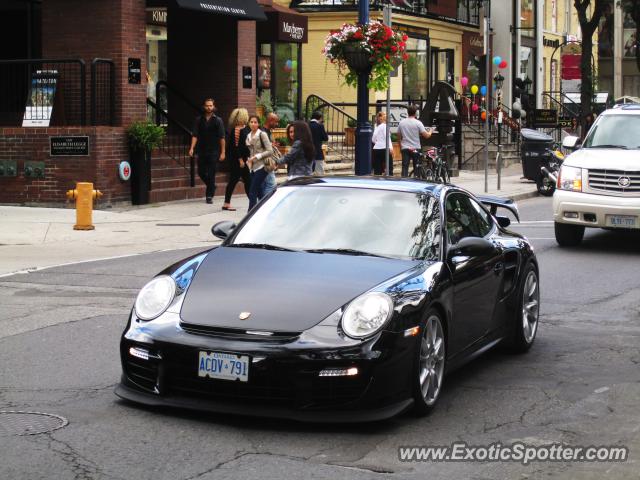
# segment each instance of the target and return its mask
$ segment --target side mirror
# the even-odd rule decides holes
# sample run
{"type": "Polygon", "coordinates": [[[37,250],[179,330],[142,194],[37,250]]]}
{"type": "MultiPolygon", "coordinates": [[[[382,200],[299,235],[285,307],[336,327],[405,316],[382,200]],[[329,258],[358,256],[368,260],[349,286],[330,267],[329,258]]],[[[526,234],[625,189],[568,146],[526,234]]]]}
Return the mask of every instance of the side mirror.
{"type": "Polygon", "coordinates": [[[506,228],[510,226],[511,222],[510,218],[509,218],[505,216],[498,216],[496,215],[495,217],[498,223],[502,228],[506,228]]]}
{"type": "Polygon", "coordinates": [[[494,244],[484,238],[474,237],[466,237],[450,247],[448,253],[448,257],[451,258],[458,256],[480,256],[488,254],[495,250],[494,244]]]}
{"type": "Polygon", "coordinates": [[[562,147],[569,150],[575,150],[579,148],[580,147],[579,138],[580,137],[574,136],[568,136],[564,138],[562,143],[562,147]]]}
{"type": "Polygon", "coordinates": [[[221,239],[226,239],[235,228],[236,228],[237,224],[231,221],[222,221],[217,223],[212,227],[211,231],[214,236],[221,239]]]}

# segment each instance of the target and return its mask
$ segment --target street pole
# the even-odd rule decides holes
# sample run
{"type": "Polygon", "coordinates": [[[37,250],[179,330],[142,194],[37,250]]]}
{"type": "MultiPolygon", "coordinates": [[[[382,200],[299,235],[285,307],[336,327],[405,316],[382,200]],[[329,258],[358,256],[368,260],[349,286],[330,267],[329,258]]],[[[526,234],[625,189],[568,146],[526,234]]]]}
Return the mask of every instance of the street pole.
{"type": "MultiPolygon", "coordinates": [[[[368,84],[370,73],[370,68],[358,74],[357,97],[357,122],[356,137],[355,160],[355,175],[370,175],[372,167],[371,162],[371,141],[373,130],[368,118],[369,114],[369,95],[368,84]]],[[[361,25],[369,23],[369,0],[362,0],[358,2],[358,10],[359,14],[358,21],[361,25]]]]}
{"type": "Polygon", "coordinates": [[[501,171],[502,163],[501,140],[501,128],[503,120],[502,103],[502,91],[501,86],[496,90],[498,106],[497,107],[497,138],[498,142],[497,151],[497,190],[501,190],[501,171]]]}
{"type": "MultiPolygon", "coordinates": [[[[391,75],[389,72],[388,79],[388,86],[386,94],[386,114],[385,137],[385,176],[389,176],[390,169],[389,140],[389,134],[390,126],[389,128],[390,114],[390,87],[391,75]]],[[[392,9],[391,5],[385,5],[383,12],[385,26],[386,25],[390,27],[392,26],[392,9]]]]}
{"type": "Polygon", "coordinates": [[[491,76],[490,72],[491,66],[491,61],[490,56],[491,52],[490,37],[490,10],[491,4],[490,0],[485,0],[486,5],[484,10],[485,14],[485,26],[484,30],[485,40],[486,66],[486,82],[485,84],[487,89],[486,96],[485,138],[485,151],[484,174],[484,192],[488,194],[488,176],[489,154],[489,123],[490,89],[490,82],[491,76]]]}

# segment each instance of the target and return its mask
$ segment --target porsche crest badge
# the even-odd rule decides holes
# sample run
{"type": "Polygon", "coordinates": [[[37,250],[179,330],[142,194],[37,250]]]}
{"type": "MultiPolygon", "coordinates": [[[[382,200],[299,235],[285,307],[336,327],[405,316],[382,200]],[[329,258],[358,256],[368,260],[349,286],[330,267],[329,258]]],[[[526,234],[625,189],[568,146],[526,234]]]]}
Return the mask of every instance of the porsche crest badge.
{"type": "Polygon", "coordinates": [[[251,315],[251,313],[249,312],[241,312],[239,315],[239,319],[242,320],[247,320],[251,315]]]}

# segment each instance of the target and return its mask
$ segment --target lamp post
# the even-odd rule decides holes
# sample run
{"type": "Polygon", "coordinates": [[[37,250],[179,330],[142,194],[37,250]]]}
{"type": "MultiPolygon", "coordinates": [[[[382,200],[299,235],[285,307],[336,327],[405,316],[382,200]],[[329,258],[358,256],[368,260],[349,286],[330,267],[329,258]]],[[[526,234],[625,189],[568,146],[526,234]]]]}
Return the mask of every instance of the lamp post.
{"type": "MultiPolygon", "coordinates": [[[[490,14],[491,0],[477,0],[477,8],[484,8],[484,51],[486,59],[485,85],[489,88],[491,76],[491,45],[490,41],[491,23],[490,14]]],[[[486,98],[485,136],[485,148],[484,171],[484,192],[488,193],[488,176],[489,154],[489,122],[490,102],[491,97],[487,91],[486,98]]]]}
{"type": "MultiPolygon", "coordinates": [[[[370,74],[370,68],[358,72],[357,101],[357,123],[355,153],[355,175],[370,175],[372,166],[371,159],[371,141],[373,130],[368,118],[369,114],[369,91],[367,86],[370,74]]],[[[367,24],[369,21],[369,0],[359,0],[358,5],[358,10],[359,16],[357,21],[361,24],[367,24]]]]}
{"type": "Polygon", "coordinates": [[[497,121],[498,125],[497,138],[498,142],[497,149],[497,159],[496,163],[497,171],[497,190],[501,190],[501,166],[502,162],[501,145],[501,126],[503,121],[502,102],[502,86],[505,79],[499,72],[492,78],[496,87],[497,109],[497,121]]]}

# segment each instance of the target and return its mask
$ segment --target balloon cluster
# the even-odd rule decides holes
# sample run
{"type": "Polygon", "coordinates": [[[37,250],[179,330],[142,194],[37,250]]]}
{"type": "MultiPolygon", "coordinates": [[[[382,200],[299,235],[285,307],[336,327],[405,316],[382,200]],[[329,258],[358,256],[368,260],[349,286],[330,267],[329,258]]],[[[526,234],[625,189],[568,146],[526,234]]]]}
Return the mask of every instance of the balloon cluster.
{"type": "Polygon", "coordinates": [[[506,60],[504,60],[499,56],[495,56],[494,58],[493,56],[493,61],[494,65],[501,69],[503,69],[507,67],[508,65],[506,60]]]}
{"type": "Polygon", "coordinates": [[[283,67],[284,72],[289,73],[293,71],[297,70],[298,63],[297,60],[295,60],[287,59],[283,67]]]}

